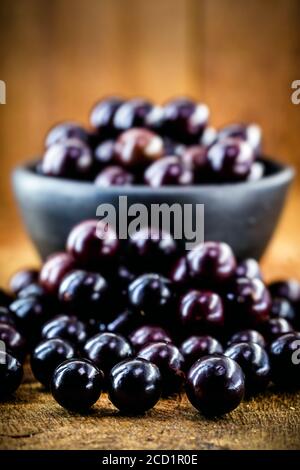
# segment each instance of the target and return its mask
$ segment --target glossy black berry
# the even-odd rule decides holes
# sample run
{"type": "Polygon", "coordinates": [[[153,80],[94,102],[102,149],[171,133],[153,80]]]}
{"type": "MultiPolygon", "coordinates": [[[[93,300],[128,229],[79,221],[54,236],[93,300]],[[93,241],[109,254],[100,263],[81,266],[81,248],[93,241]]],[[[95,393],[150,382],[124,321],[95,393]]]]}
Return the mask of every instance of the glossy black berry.
{"type": "Polygon", "coordinates": [[[276,281],[271,283],[268,287],[271,293],[272,297],[281,297],[285,298],[291,302],[294,307],[299,308],[300,304],[300,282],[294,279],[287,279],[289,280],[276,281]]]}
{"type": "Polygon", "coordinates": [[[46,137],[45,142],[45,147],[49,147],[59,142],[63,142],[70,139],[77,139],[82,142],[87,144],[89,140],[89,136],[87,131],[83,127],[76,123],[72,122],[63,122],[58,124],[51,128],[46,137]]]}
{"type": "Polygon", "coordinates": [[[100,187],[121,186],[131,186],[134,182],[134,177],[132,173],[130,173],[120,166],[115,165],[111,165],[103,169],[98,175],[95,180],[95,184],[100,187]]]}
{"type": "Polygon", "coordinates": [[[248,142],[235,139],[227,139],[225,140],[219,141],[209,148],[207,153],[208,163],[211,171],[215,180],[219,182],[228,182],[245,180],[248,176],[251,170],[252,165],[254,161],[254,152],[252,148],[248,143],[248,142]]]}
{"type": "Polygon", "coordinates": [[[56,253],[50,256],[43,265],[40,274],[39,280],[41,285],[47,293],[55,295],[58,293],[59,287],[64,276],[76,268],[76,263],[72,255],[63,252],[61,253],[56,253]]]}
{"type": "Polygon", "coordinates": [[[184,358],[177,347],[169,343],[161,342],[157,342],[144,346],[138,353],[138,357],[149,361],[157,366],[160,371],[162,379],[162,394],[165,396],[175,393],[179,391],[185,379],[184,370],[184,358]]]}
{"type": "Polygon", "coordinates": [[[233,334],[228,342],[228,346],[235,343],[255,343],[259,345],[264,348],[266,346],[266,342],[263,336],[260,332],[250,329],[246,329],[248,330],[244,330],[238,331],[239,332],[233,334]]]}
{"type": "Polygon", "coordinates": [[[42,163],[41,170],[44,175],[58,177],[76,179],[85,179],[90,177],[93,166],[93,160],[91,151],[87,145],[75,139],[71,139],[69,140],[55,143],[48,148],[44,154],[42,163]]]}
{"type": "Polygon", "coordinates": [[[95,266],[99,268],[103,268],[103,263],[110,262],[116,257],[119,249],[119,242],[113,228],[98,220],[88,220],[79,224],[72,229],[67,240],[67,250],[74,258],[77,262],[86,267],[95,266]]]}
{"type": "Polygon", "coordinates": [[[174,156],[168,156],[163,158],[162,158],[155,162],[146,169],[144,176],[144,180],[146,184],[152,187],[157,188],[163,186],[171,186],[173,185],[184,186],[193,184],[194,178],[192,170],[186,166],[180,157],[174,156]]]}
{"type": "Polygon", "coordinates": [[[30,363],[33,374],[37,380],[47,388],[50,384],[54,371],[60,364],[69,359],[74,358],[75,354],[75,351],[72,345],[65,340],[58,338],[44,340],[35,347],[31,355],[30,363]]]}
{"type": "Polygon", "coordinates": [[[222,328],[224,322],[224,311],[222,299],[218,294],[207,290],[190,290],[180,300],[178,316],[180,324],[187,330],[190,332],[200,332],[211,331],[222,328]]]}
{"type": "Polygon", "coordinates": [[[30,339],[34,341],[36,336],[39,335],[42,324],[48,320],[49,316],[49,311],[46,304],[42,299],[34,297],[26,297],[24,298],[20,298],[14,301],[9,307],[16,321],[17,328],[25,335],[26,339],[30,339]]]}
{"type": "Polygon", "coordinates": [[[106,314],[106,310],[108,298],[108,286],[106,281],[100,274],[93,272],[89,272],[81,270],[72,271],[64,277],[59,289],[59,299],[64,307],[71,313],[87,319],[91,317],[100,317],[106,314]]]}
{"type": "Polygon", "coordinates": [[[256,155],[260,154],[261,149],[262,137],[262,132],[260,127],[256,124],[245,124],[239,123],[241,124],[231,124],[224,127],[218,131],[218,140],[223,140],[228,138],[232,138],[239,139],[248,143],[253,149],[256,155]]]}
{"type": "Polygon", "coordinates": [[[90,122],[93,127],[97,130],[100,137],[107,137],[115,134],[114,124],[113,123],[115,115],[120,106],[124,104],[124,100],[120,98],[116,97],[109,97],[104,99],[103,99],[95,104],[91,111],[90,118],[90,122]]]}
{"type": "Polygon", "coordinates": [[[39,277],[39,273],[38,270],[32,269],[24,269],[19,271],[18,271],[10,278],[9,285],[10,290],[12,293],[17,295],[19,291],[27,287],[31,284],[37,282],[39,277]]]}
{"type": "Polygon", "coordinates": [[[55,369],[51,383],[51,391],[54,398],[61,406],[71,411],[84,412],[88,411],[99,398],[104,386],[104,380],[103,373],[92,363],[83,359],[73,359],[66,361],[55,369]]]}
{"type": "Polygon", "coordinates": [[[236,268],[236,259],[230,247],[226,243],[214,242],[205,242],[193,248],[187,255],[187,264],[189,276],[194,282],[200,283],[200,285],[209,285],[213,287],[217,286],[229,281],[234,275],[236,268]]]}
{"type": "Polygon", "coordinates": [[[58,338],[66,340],[76,347],[79,347],[85,343],[87,339],[88,333],[86,324],[81,321],[75,316],[59,315],[45,323],[42,328],[41,333],[41,337],[45,339],[49,339],[58,338]]]}
{"type": "Polygon", "coordinates": [[[177,98],[166,103],[163,108],[163,129],[164,133],[175,140],[188,144],[197,143],[205,128],[209,117],[209,108],[204,104],[195,102],[186,98],[177,98]]]}
{"type": "Polygon", "coordinates": [[[298,389],[300,386],[300,332],[295,332],[286,334],[276,339],[270,346],[269,350],[272,372],[272,379],[275,384],[281,388],[286,389],[298,389]]]}
{"type": "Polygon", "coordinates": [[[5,350],[13,356],[17,358],[21,362],[24,360],[26,352],[26,346],[25,341],[23,337],[16,329],[13,325],[6,323],[0,323],[0,341],[5,344],[5,350]]]}
{"type": "Polygon", "coordinates": [[[252,258],[248,258],[238,263],[235,274],[236,277],[240,278],[240,277],[252,279],[263,279],[263,277],[259,264],[256,260],[252,258]]]}
{"type": "Polygon", "coordinates": [[[0,350],[0,400],[5,400],[17,390],[21,383],[23,376],[23,368],[20,362],[16,358],[12,356],[8,353],[0,350]]]}
{"type": "Polygon", "coordinates": [[[171,337],[165,330],[165,329],[157,325],[143,325],[136,329],[129,335],[129,339],[135,350],[138,351],[142,348],[150,343],[162,342],[166,342],[171,343],[172,341],[171,337]]]}
{"type": "Polygon", "coordinates": [[[170,281],[162,276],[157,274],[143,274],[135,279],[128,287],[128,297],[131,307],[144,314],[149,318],[159,318],[163,320],[168,317],[173,308],[173,304],[174,298],[170,281]]]}
{"type": "Polygon", "coordinates": [[[109,397],[111,401],[122,413],[129,414],[142,414],[155,406],[161,395],[161,375],[157,366],[140,358],[123,361],[114,367],[110,373],[109,382],[109,397]]]}
{"type": "Polygon", "coordinates": [[[185,369],[189,370],[192,365],[199,359],[205,356],[223,353],[223,348],[220,342],[216,339],[212,337],[207,335],[203,336],[197,336],[193,335],[186,339],[181,345],[179,349],[184,358],[185,362],[185,369]]]}
{"type": "Polygon", "coordinates": [[[236,343],[230,346],[224,353],[227,357],[229,357],[238,363],[242,369],[245,375],[245,390],[247,395],[254,394],[265,390],[269,383],[270,379],[270,366],[268,354],[261,346],[256,343],[246,342],[248,343],[236,343]]]}
{"type": "Polygon", "coordinates": [[[244,397],[245,387],[244,374],[240,366],[233,360],[224,356],[206,356],[195,363],[190,370],[187,376],[187,381],[186,388],[187,396],[192,405],[205,415],[212,416],[219,416],[234,410],[240,403],[244,397]]]}
{"type": "Polygon", "coordinates": [[[235,328],[238,327],[251,328],[255,328],[268,321],[271,307],[271,298],[268,290],[264,284],[260,279],[238,278],[234,282],[226,294],[226,311],[228,314],[228,319],[235,328]]]}
{"type": "Polygon", "coordinates": [[[290,333],[294,331],[294,329],[292,326],[286,319],[282,318],[272,318],[267,321],[267,322],[263,324],[262,329],[264,336],[269,343],[273,341],[279,337],[285,334],[290,333]]]}
{"type": "Polygon", "coordinates": [[[296,309],[295,308],[290,301],[285,298],[281,297],[276,297],[272,299],[272,302],[270,314],[271,318],[282,318],[288,321],[293,325],[297,324],[297,320],[296,309]]]}
{"type": "Polygon", "coordinates": [[[148,114],[149,114],[153,107],[152,103],[146,100],[140,98],[136,98],[127,101],[122,104],[118,109],[114,116],[113,123],[114,128],[117,132],[121,132],[125,131],[134,127],[145,127],[148,114]]]}
{"type": "Polygon", "coordinates": [[[129,342],[122,336],[111,333],[102,333],[95,336],[88,340],[84,347],[83,355],[97,365],[104,373],[106,377],[114,366],[120,362],[131,357],[133,352],[129,342]]]}

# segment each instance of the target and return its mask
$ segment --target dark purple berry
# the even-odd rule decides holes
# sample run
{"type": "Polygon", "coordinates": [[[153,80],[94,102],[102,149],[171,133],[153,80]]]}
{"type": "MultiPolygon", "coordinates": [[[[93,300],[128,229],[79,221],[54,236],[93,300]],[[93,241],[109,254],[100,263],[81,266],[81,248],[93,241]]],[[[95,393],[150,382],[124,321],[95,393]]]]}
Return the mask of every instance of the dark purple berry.
{"type": "Polygon", "coordinates": [[[76,268],[76,263],[72,255],[62,252],[64,253],[56,253],[50,256],[43,265],[40,274],[39,280],[41,285],[47,293],[57,295],[59,287],[64,276],[76,268]]]}
{"type": "Polygon", "coordinates": [[[254,124],[232,124],[226,126],[219,130],[218,135],[218,140],[223,140],[228,138],[232,138],[239,139],[248,143],[253,149],[256,155],[257,155],[261,152],[262,134],[261,129],[258,125],[254,124]]]}
{"type": "Polygon", "coordinates": [[[26,352],[25,346],[25,341],[21,334],[16,330],[14,326],[7,323],[0,323],[0,342],[3,342],[5,346],[5,350],[11,354],[12,356],[17,358],[21,363],[24,360],[26,352]]]}
{"type": "Polygon", "coordinates": [[[8,398],[17,390],[21,383],[23,376],[23,368],[20,362],[15,358],[8,353],[0,350],[0,401],[4,400],[8,398]]]}
{"type": "Polygon", "coordinates": [[[88,411],[99,398],[103,390],[104,384],[104,380],[103,373],[93,364],[83,359],[71,359],[66,361],[55,369],[51,384],[51,391],[54,398],[61,406],[71,411],[84,412],[88,411]]]}
{"type": "Polygon", "coordinates": [[[278,338],[274,341],[272,343],[269,350],[272,372],[272,379],[275,384],[284,389],[299,389],[300,385],[300,332],[295,332],[286,334],[278,338]]]}
{"type": "Polygon", "coordinates": [[[279,337],[285,334],[293,332],[294,330],[292,326],[286,319],[282,318],[270,318],[262,327],[262,329],[264,336],[270,344],[272,342],[279,337]]]}
{"type": "Polygon", "coordinates": [[[117,132],[121,132],[125,131],[134,127],[145,127],[146,125],[147,117],[153,107],[152,103],[146,100],[140,98],[136,98],[125,102],[120,106],[114,116],[113,123],[114,128],[117,132]]]}
{"type": "Polygon", "coordinates": [[[114,124],[113,123],[115,115],[120,106],[124,104],[124,100],[120,98],[116,97],[108,97],[97,102],[94,106],[91,111],[90,118],[90,122],[93,127],[97,129],[98,133],[101,137],[110,136],[115,134],[114,124]]]}
{"type": "Polygon", "coordinates": [[[134,182],[134,176],[120,166],[115,165],[113,166],[109,166],[103,169],[98,175],[95,180],[95,184],[100,187],[121,186],[131,186],[134,182]]]}
{"type": "Polygon", "coordinates": [[[49,312],[47,304],[43,300],[39,298],[33,297],[27,297],[25,298],[20,298],[14,301],[9,307],[15,319],[17,327],[20,332],[24,334],[25,338],[34,342],[39,334],[42,324],[48,320],[49,316],[49,312]]]}
{"type": "Polygon", "coordinates": [[[59,315],[45,323],[42,328],[41,333],[41,337],[44,339],[51,339],[58,338],[66,340],[76,347],[78,347],[82,345],[86,342],[88,333],[86,325],[75,316],[59,315]]]}
{"type": "Polygon", "coordinates": [[[235,274],[238,278],[261,279],[262,281],[263,277],[260,267],[258,263],[255,259],[249,258],[238,263],[235,274]]]}
{"type": "Polygon", "coordinates": [[[51,128],[46,137],[45,141],[45,145],[47,148],[59,142],[63,142],[70,139],[77,139],[82,142],[87,144],[89,140],[89,136],[87,131],[82,127],[78,124],[73,122],[63,122],[58,124],[51,128]]]}
{"type": "Polygon", "coordinates": [[[114,366],[120,362],[131,357],[132,355],[132,349],[128,341],[122,336],[111,333],[102,333],[95,336],[88,340],[84,347],[83,353],[85,357],[97,365],[104,373],[106,377],[114,366]]]}
{"type": "Polygon", "coordinates": [[[248,396],[262,391],[266,389],[270,380],[270,366],[268,354],[266,352],[261,346],[256,343],[246,342],[248,343],[236,343],[232,345],[223,353],[238,363],[242,369],[245,375],[245,391],[248,396]]]}
{"type": "Polygon", "coordinates": [[[271,293],[272,297],[282,297],[287,299],[296,309],[300,309],[300,282],[294,279],[289,279],[287,280],[272,282],[268,287],[271,293]]]}
{"type": "Polygon", "coordinates": [[[45,339],[37,345],[32,352],[30,361],[33,374],[37,381],[44,385],[45,387],[49,387],[55,369],[61,364],[68,359],[74,358],[75,354],[75,350],[71,344],[61,338],[45,339]]]}
{"type": "Polygon", "coordinates": [[[72,271],[64,277],[59,289],[59,299],[67,310],[71,313],[87,319],[91,317],[100,317],[104,315],[107,304],[108,296],[108,286],[106,280],[98,273],[76,270],[72,271]]]}
{"type": "Polygon", "coordinates": [[[259,345],[264,348],[266,346],[266,342],[262,334],[255,330],[248,329],[246,330],[238,331],[237,333],[233,334],[229,341],[228,342],[228,347],[232,344],[239,343],[255,343],[259,345]]]}
{"type": "Polygon", "coordinates": [[[129,339],[135,350],[138,351],[142,348],[150,343],[165,342],[172,343],[172,340],[168,333],[161,327],[157,325],[143,325],[136,329],[129,335],[129,339]]]}
{"type": "Polygon", "coordinates": [[[272,304],[270,314],[271,318],[282,318],[288,321],[293,325],[296,323],[297,317],[295,309],[290,301],[285,298],[276,297],[272,299],[272,304]]]}
{"type": "Polygon", "coordinates": [[[117,139],[115,147],[116,158],[121,166],[130,168],[135,167],[143,167],[161,158],[164,150],[164,144],[161,137],[146,129],[134,128],[121,134],[117,139]]]}
{"type": "Polygon", "coordinates": [[[71,139],[69,140],[55,143],[48,148],[44,154],[41,168],[43,175],[58,177],[76,179],[85,179],[90,177],[93,165],[93,160],[91,152],[88,146],[81,142],[75,139],[71,139]]]}
{"type": "Polygon", "coordinates": [[[252,165],[254,161],[254,153],[252,147],[245,141],[234,139],[225,139],[227,140],[218,141],[208,149],[207,155],[209,166],[215,180],[221,182],[242,181],[247,178],[251,170],[252,165]]]}
{"type": "Polygon", "coordinates": [[[220,342],[214,338],[210,336],[191,336],[182,343],[180,347],[180,351],[184,358],[185,362],[185,369],[189,370],[192,365],[199,359],[205,356],[223,353],[223,348],[220,342]]]}
{"type": "Polygon", "coordinates": [[[193,406],[205,415],[210,416],[217,416],[222,415],[231,411],[238,407],[244,396],[245,389],[244,374],[240,366],[233,360],[224,356],[206,356],[195,363],[190,370],[187,376],[187,383],[186,387],[187,397],[193,406]]]}
{"type": "Polygon", "coordinates": [[[142,359],[138,358],[136,359],[126,360],[115,366],[110,373],[109,382],[109,398],[114,405],[123,413],[128,414],[141,414],[154,407],[161,395],[161,375],[156,365],[142,359]]]}
{"type": "Polygon", "coordinates": [[[157,366],[160,371],[162,379],[162,393],[164,397],[179,391],[184,381],[185,377],[183,370],[184,370],[184,359],[178,348],[170,343],[160,342],[145,345],[138,353],[138,357],[149,361],[157,366]]]}
{"type": "Polygon", "coordinates": [[[213,292],[205,290],[190,290],[181,298],[179,306],[179,321],[182,326],[191,333],[193,332],[198,333],[217,330],[224,325],[224,311],[222,299],[219,295],[213,292]]]}
{"type": "Polygon", "coordinates": [[[24,269],[19,271],[18,271],[12,276],[10,280],[9,285],[10,290],[12,293],[17,295],[21,290],[29,286],[29,285],[37,282],[39,277],[39,271],[35,269],[24,269]]]}
{"type": "Polygon", "coordinates": [[[192,170],[187,167],[183,162],[181,158],[176,156],[169,156],[162,158],[155,162],[146,169],[144,176],[145,181],[149,186],[157,188],[157,187],[175,185],[184,186],[193,184],[193,174],[192,170]]]}

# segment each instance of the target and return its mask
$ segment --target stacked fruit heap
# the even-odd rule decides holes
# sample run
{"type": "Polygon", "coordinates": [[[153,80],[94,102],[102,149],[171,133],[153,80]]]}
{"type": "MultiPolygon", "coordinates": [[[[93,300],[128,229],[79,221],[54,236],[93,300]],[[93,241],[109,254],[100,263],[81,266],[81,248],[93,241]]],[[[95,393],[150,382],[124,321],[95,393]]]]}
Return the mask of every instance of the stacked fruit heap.
{"type": "Polygon", "coordinates": [[[72,230],[67,241],[66,252],[54,254],[45,262],[40,271],[24,270],[15,274],[10,281],[10,294],[1,290],[0,339],[5,342],[6,352],[0,352],[0,395],[3,400],[18,388],[23,376],[22,362],[30,351],[32,372],[37,380],[51,391],[58,403],[69,410],[85,411],[96,402],[103,390],[108,390],[110,400],[120,411],[128,413],[141,413],[153,407],[161,395],[165,397],[181,391],[185,385],[188,398],[195,407],[207,415],[219,415],[236,408],[244,397],[264,391],[271,382],[287,389],[300,387],[300,366],[297,354],[300,344],[300,333],[295,332],[300,323],[300,283],[291,280],[273,283],[267,288],[263,281],[259,266],[255,260],[248,259],[238,263],[230,247],[226,243],[206,242],[182,254],[170,234],[144,228],[123,244],[118,241],[112,228],[98,221],[90,220],[81,223],[72,230]]]}
{"type": "Polygon", "coordinates": [[[43,175],[82,180],[94,181],[99,187],[108,187],[113,185],[126,186],[136,184],[144,184],[156,187],[167,185],[189,185],[193,184],[234,182],[250,180],[254,181],[262,178],[265,172],[265,165],[259,158],[261,151],[261,128],[254,124],[232,124],[217,131],[208,125],[209,111],[206,105],[187,99],[175,99],[160,107],[142,99],[122,100],[118,98],[107,98],[97,103],[91,112],[90,119],[92,130],[87,130],[75,123],[64,122],[51,129],[45,140],[46,149],[42,160],[37,167],[37,171],[43,175]]]}

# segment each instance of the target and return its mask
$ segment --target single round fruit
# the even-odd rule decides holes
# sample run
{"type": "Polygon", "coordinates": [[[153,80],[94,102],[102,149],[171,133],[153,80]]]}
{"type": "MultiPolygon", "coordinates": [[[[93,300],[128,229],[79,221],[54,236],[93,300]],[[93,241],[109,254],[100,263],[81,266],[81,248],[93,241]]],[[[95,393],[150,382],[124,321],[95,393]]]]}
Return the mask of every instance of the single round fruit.
{"type": "Polygon", "coordinates": [[[167,279],[160,275],[150,273],[152,274],[145,274],[138,277],[128,286],[128,297],[131,307],[151,318],[158,318],[162,321],[168,317],[173,308],[174,298],[171,286],[171,282],[167,279]]]}
{"type": "Polygon", "coordinates": [[[116,113],[120,106],[124,104],[124,100],[120,98],[116,97],[108,97],[97,102],[94,106],[91,111],[90,118],[90,122],[93,127],[97,130],[100,137],[114,135],[115,131],[113,122],[116,113]]]}
{"type": "Polygon", "coordinates": [[[103,169],[98,175],[95,180],[95,184],[100,187],[121,186],[131,186],[134,182],[134,176],[120,166],[115,165],[111,165],[103,169]]]}
{"type": "Polygon", "coordinates": [[[187,262],[189,275],[191,279],[199,285],[209,285],[213,287],[217,286],[229,281],[234,275],[236,268],[236,259],[230,247],[226,243],[214,242],[204,242],[191,250],[187,255],[187,262]]]}
{"type": "Polygon", "coordinates": [[[25,336],[27,340],[28,339],[34,341],[37,335],[39,335],[41,327],[49,318],[49,312],[47,304],[42,299],[35,297],[26,297],[24,298],[20,298],[14,301],[9,307],[15,319],[17,327],[25,336]]]}
{"type": "Polygon", "coordinates": [[[227,139],[217,142],[208,149],[207,156],[210,169],[213,174],[215,180],[222,182],[241,181],[245,180],[248,176],[255,158],[253,149],[248,142],[235,139],[227,139]]]}
{"type": "Polygon", "coordinates": [[[19,291],[27,287],[31,284],[37,282],[39,277],[39,273],[38,270],[34,269],[25,269],[17,271],[10,279],[9,284],[10,291],[14,294],[17,295],[19,291]]]}
{"type": "Polygon", "coordinates": [[[182,297],[180,301],[178,314],[180,323],[183,327],[191,332],[201,332],[210,331],[218,329],[224,325],[224,311],[222,299],[218,294],[207,290],[190,290],[182,297]]]}
{"type": "Polygon", "coordinates": [[[45,323],[42,328],[41,333],[41,337],[44,339],[49,339],[58,338],[66,340],[76,347],[79,347],[85,343],[87,339],[87,329],[86,325],[75,316],[59,315],[45,323]]]}
{"type": "Polygon", "coordinates": [[[59,289],[59,299],[67,310],[71,313],[85,318],[104,316],[108,300],[108,286],[106,281],[100,274],[93,272],[89,272],[81,270],[75,270],[67,274],[63,279],[59,289]]]}
{"type": "Polygon", "coordinates": [[[119,249],[119,243],[115,231],[108,225],[98,220],[87,220],[75,226],[70,233],[67,242],[67,250],[74,258],[77,262],[86,267],[95,266],[101,269],[103,263],[110,262],[115,259],[119,249]]]}
{"type": "Polygon", "coordinates": [[[115,150],[116,158],[120,164],[125,167],[142,167],[162,157],[164,149],[164,144],[161,137],[146,129],[134,128],[121,134],[116,141],[115,150]]]}
{"type": "Polygon", "coordinates": [[[280,387],[286,389],[300,389],[300,355],[299,351],[300,345],[300,332],[292,332],[294,333],[289,333],[282,336],[273,341],[269,349],[273,382],[280,387]]]}
{"type": "Polygon", "coordinates": [[[300,282],[294,279],[289,279],[287,280],[272,282],[268,287],[273,298],[276,297],[281,297],[285,298],[291,302],[296,308],[300,308],[300,282]]]}
{"type": "Polygon", "coordinates": [[[224,353],[227,357],[229,357],[238,363],[242,369],[245,375],[245,390],[247,395],[249,395],[261,392],[267,388],[270,380],[270,366],[268,354],[266,352],[261,346],[256,343],[246,342],[248,343],[236,343],[230,346],[224,353]]]}
{"type": "Polygon", "coordinates": [[[192,365],[199,359],[205,356],[223,353],[223,348],[220,342],[216,339],[210,336],[191,336],[184,341],[181,345],[179,349],[184,358],[185,362],[185,369],[189,370],[192,365]]]}
{"type": "Polygon", "coordinates": [[[15,358],[8,353],[0,350],[0,400],[3,400],[7,398],[17,390],[21,383],[23,376],[23,368],[20,362],[15,358]]]}
{"type": "Polygon", "coordinates": [[[177,347],[169,343],[161,342],[157,342],[144,346],[138,353],[138,357],[149,361],[157,366],[160,371],[162,379],[162,393],[164,397],[179,391],[185,379],[184,368],[184,358],[177,347]]]}
{"type": "Polygon", "coordinates": [[[76,179],[85,179],[90,177],[93,166],[93,159],[90,148],[81,141],[74,139],[64,141],[55,143],[47,149],[43,157],[41,168],[42,174],[49,176],[76,179]]]}
{"type": "Polygon", "coordinates": [[[153,107],[152,103],[146,100],[139,98],[135,98],[125,102],[119,107],[114,116],[113,123],[114,128],[117,132],[121,132],[125,131],[134,127],[145,127],[148,114],[149,114],[153,107]]]}
{"type": "Polygon", "coordinates": [[[26,347],[25,341],[21,334],[17,331],[13,325],[6,323],[0,323],[0,342],[4,343],[6,351],[16,358],[21,362],[24,360],[26,353],[25,345],[26,347]]]}
{"type": "Polygon", "coordinates": [[[195,363],[190,370],[187,376],[187,383],[186,387],[187,397],[193,406],[205,415],[212,416],[219,416],[234,410],[240,403],[244,397],[245,387],[244,374],[240,366],[233,360],[224,356],[206,356],[195,363]]]}
{"type": "Polygon", "coordinates": [[[187,167],[183,162],[181,158],[176,156],[167,156],[155,162],[150,165],[146,170],[144,176],[145,183],[152,187],[156,188],[158,187],[175,185],[184,186],[193,184],[193,174],[192,170],[187,167]]]}
{"type": "Polygon", "coordinates": [[[172,340],[168,333],[161,327],[157,325],[143,325],[136,329],[129,335],[129,339],[135,350],[138,351],[142,348],[150,343],[165,342],[172,343],[172,340]]]}
{"type": "Polygon", "coordinates": [[[59,142],[63,142],[72,139],[76,139],[82,142],[87,144],[89,140],[89,136],[87,131],[83,127],[76,123],[72,122],[63,122],[58,124],[51,128],[47,135],[45,140],[45,144],[46,148],[47,148],[59,142]]]}
{"type": "Polygon", "coordinates": [[[106,378],[113,367],[120,362],[132,356],[132,349],[128,341],[122,336],[111,333],[101,333],[94,336],[86,342],[83,351],[83,355],[97,365],[104,373],[106,378]]]}
{"type": "Polygon", "coordinates": [[[232,325],[236,327],[256,328],[269,320],[271,305],[271,297],[269,291],[260,279],[237,278],[226,294],[226,311],[228,314],[228,318],[232,325]]]}
{"type": "Polygon", "coordinates": [[[74,358],[75,354],[75,350],[71,344],[64,340],[59,338],[50,339],[44,340],[35,347],[31,355],[31,367],[34,377],[42,384],[46,387],[49,387],[55,369],[61,364],[68,359],[74,358]]]}
{"type": "Polygon", "coordinates": [[[245,330],[239,331],[237,333],[233,334],[229,341],[228,342],[228,347],[232,344],[239,343],[255,343],[259,345],[264,348],[265,348],[266,344],[266,342],[262,334],[255,330],[249,329],[245,330]]]}
{"type": "Polygon", "coordinates": [[[285,334],[293,332],[294,330],[292,326],[286,319],[282,318],[270,318],[262,327],[262,329],[264,336],[267,340],[270,343],[279,337],[285,334]]]}
{"type": "Polygon", "coordinates": [[[161,394],[161,375],[157,366],[143,359],[138,358],[124,361],[114,367],[110,373],[109,382],[109,398],[114,405],[123,413],[130,414],[142,414],[155,406],[159,399],[161,394]]]}
{"type": "Polygon", "coordinates": [[[63,252],[61,253],[56,253],[50,256],[43,265],[40,274],[40,278],[39,280],[41,285],[45,290],[48,293],[52,295],[57,295],[61,282],[65,275],[76,268],[76,263],[72,255],[63,252]]]}
{"type": "Polygon", "coordinates": [[[255,259],[249,258],[240,262],[237,266],[235,274],[237,278],[243,277],[241,278],[258,279],[263,279],[262,273],[260,269],[260,267],[258,263],[255,259]]]}
{"type": "Polygon", "coordinates": [[[262,132],[260,127],[256,124],[234,124],[228,125],[219,130],[218,135],[218,140],[223,140],[229,138],[233,138],[242,140],[247,142],[253,149],[256,155],[260,154],[261,149],[262,137],[262,132]]]}
{"type": "Polygon", "coordinates": [[[104,380],[103,373],[93,364],[83,359],[71,359],[63,363],[55,369],[51,384],[51,391],[54,398],[61,406],[69,410],[83,412],[88,411],[99,398],[104,387],[104,380]]]}
{"type": "Polygon", "coordinates": [[[272,299],[272,304],[270,314],[271,318],[280,318],[284,319],[288,321],[293,325],[295,325],[297,320],[297,317],[295,309],[290,301],[285,298],[281,297],[276,297],[272,299]]]}

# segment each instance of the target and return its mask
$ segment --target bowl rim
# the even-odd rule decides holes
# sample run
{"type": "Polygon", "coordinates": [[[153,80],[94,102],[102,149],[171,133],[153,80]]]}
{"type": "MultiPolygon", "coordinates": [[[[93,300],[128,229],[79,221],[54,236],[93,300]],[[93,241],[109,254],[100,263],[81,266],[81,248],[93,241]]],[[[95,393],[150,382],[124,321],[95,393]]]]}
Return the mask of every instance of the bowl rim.
{"type": "Polygon", "coordinates": [[[13,172],[13,177],[24,175],[31,178],[33,183],[42,182],[67,188],[75,187],[83,189],[92,189],[106,193],[118,193],[122,190],[128,194],[132,194],[136,192],[140,192],[152,194],[157,192],[167,194],[179,193],[190,191],[204,190],[209,192],[219,190],[250,188],[259,188],[287,183],[292,181],[296,175],[296,171],[293,166],[267,156],[261,156],[259,160],[275,167],[275,171],[262,177],[261,179],[254,181],[247,181],[223,183],[200,184],[181,186],[176,185],[164,186],[154,188],[147,185],[116,186],[104,187],[98,186],[92,181],[83,181],[43,175],[35,172],[34,168],[41,159],[35,159],[23,164],[17,166],[13,172]]]}

